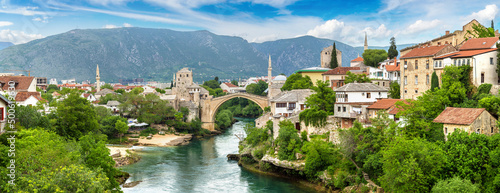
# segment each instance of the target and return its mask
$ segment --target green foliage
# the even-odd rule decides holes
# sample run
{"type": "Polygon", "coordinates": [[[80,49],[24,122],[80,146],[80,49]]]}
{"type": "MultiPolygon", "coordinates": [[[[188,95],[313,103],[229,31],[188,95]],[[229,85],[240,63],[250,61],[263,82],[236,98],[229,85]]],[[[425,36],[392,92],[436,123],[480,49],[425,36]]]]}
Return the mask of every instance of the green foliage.
{"type": "Polygon", "coordinates": [[[55,115],[57,117],[56,128],[56,132],[60,135],[64,137],[71,138],[79,138],[89,132],[94,132],[98,131],[99,127],[97,120],[97,116],[96,112],[89,102],[85,99],[80,97],[78,93],[71,93],[66,99],[58,103],[55,115]]]}
{"type": "Polygon", "coordinates": [[[384,174],[379,179],[384,189],[389,192],[429,192],[432,186],[437,182],[446,163],[447,162],[444,151],[437,145],[418,138],[417,139],[409,140],[401,138],[398,138],[391,143],[387,148],[381,151],[383,156],[382,161],[384,174]]]}
{"type": "Polygon", "coordinates": [[[307,140],[308,142],[307,131],[302,131],[300,135],[302,141],[306,142],[307,140]]]}
{"type": "Polygon", "coordinates": [[[162,94],[165,94],[167,92],[164,90],[159,88],[155,88],[156,91],[162,94]]]}
{"type": "Polygon", "coordinates": [[[215,120],[216,124],[221,128],[226,128],[230,127],[232,123],[233,115],[231,111],[227,110],[222,110],[224,111],[220,111],[216,116],[216,118],[215,120]]]}
{"type": "Polygon", "coordinates": [[[231,80],[231,84],[238,86],[239,86],[238,80],[231,80]]]}
{"type": "Polygon", "coordinates": [[[391,82],[389,90],[389,96],[394,99],[400,99],[400,86],[398,82],[396,81],[392,82],[391,82]]]}
{"type": "Polygon", "coordinates": [[[319,172],[325,170],[330,165],[338,163],[341,156],[337,150],[334,147],[332,143],[319,140],[313,140],[302,147],[307,151],[306,157],[305,168],[305,173],[308,178],[312,179],[318,176],[319,172]]]}
{"type": "Polygon", "coordinates": [[[435,91],[435,89],[439,89],[439,80],[437,75],[435,71],[432,73],[431,80],[431,91],[435,91]]]}
{"type": "Polygon", "coordinates": [[[81,136],[79,143],[81,148],[80,151],[82,161],[85,166],[92,170],[96,170],[101,169],[109,179],[110,185],[107,189],[114,189],[112,188],[120,189],[118,182],[113,178],[120,173],[115,167],[114,169],[115,162],[110,155],[109,149],[105,146],[106,136],[104,135],[99,135],[91,133],[82,137],[81,136]]]}
{"type": "Polygon", "coordinates": [[[473,98],[477,98],[476,99],[482,94],[489,94],[492,87],[492,84],[489,84],[486,83],[482,84],[478,87],[477,92],[473,98]]]}
{"type": "Polygon", "coordinates": [[[210,81],[205,81],[203,84],[203,85],[208,87],[212,89],[215,89],[220,88],[220,84],[219,84],[218,80],[208,80],[210,81]]]}
{"type": "Polygon", "coordinates": [[[331,56],[331,60],[329,65],[331,69],[333,69],[339,66],[337,58],[336,47],[335,42],[334,42],[332,51],[331,56]]]}
{"type": "Polygon", "coordinates": [[[253,84],[247,85],[246,90],[247,93],[258,95],[264,96],[267,94],[264,91],[267,89],[268,85],[267,83],[261,80],[259,80],[257,84],[253,84]]]}
{"type": "Polygon", "coordinates": [[[47,90],[46,88],[47,93],[54,93],[52,92],[57,91],[60,89],[56,86],[58,85],[51,84],[49,86],[48,84],[47,90]]]}
{"type": "Polygon", "coordinates": [[[264,142],[270,137],[267,129],[263,129],[257,128],[254,126],[250,124],[246,124],[244,128],[245,132],[247,135],[247,136],[245,139],[246,142],[253,147],[259,144],[260,143],[264,142]]]}
{"type": "Polygon", "coordinates": [[[126,118],[120,117],[121,116],[116,116],[108,115],[110,116],[102,117],[101,119],[99,122],[99,123],[101,127],[101,132],[106,135],[109,137],[107,138],[113,138],[117,137],[119,133],[122,133],[118,130],[117,129],[117,124],[118,122],[122,122],[126,124],[127,122],[126,118]]]}
{"type": "Polygon", "coordinates": [[[293,124],[288,120],[284,120],[279,123],[280,130],[278,136],[276,140],[276,144],[278,145],[279,149],[278,154],[278,158],[281,160],[296,160],[295,153],[299,153],[299,149],[302,145],[301,140],[293,124]]]}
{"type": "Polygon", "coordinates": [[[35,128],[39,127],[49,129],[53,128],[48,117],[44,116],[33,107],[29,106],[26,106],[16,105],[15,110],[15,116],[18,120],[17,122],[22,126],[25,128],[35,128]]]}
{"type": "Polygon", "coordinates": [[[118,89],[113,92],[117,93],[124,94],[127,92],[123,89],[118,89]]]}
{"type": "Polygon", "coordinates": [[[365,50],[363,54],[362,54],[365,65],[371,66],[374,67],[378,67],[378,63],[383,61],[386,60],[388,55],[386,51],[385,50],[375,49],[368,49],[366,50],[365,50]]]}
{"type": "Polygon", "coordinates": [[[396,45],[395,38],[393,37],[391,37],[390,42],[390,46],[388,50],[388,57],[392,59],[398,56],[398,53],[396,45]]]}
{"type": "Polygon", "coordinates": [[[352,83],[356,81],[358,83],[368,83],[372,81],[366,76],[368,75],[364,74],[355,74],[351,72],[348,71],[346,74],[348,75],[345,78],[345,84],[352,83]]]}
{"type": "Polygon", "coordinates": [[[315,93],[306,98],[306,105],[311,108],[315,108],[326,112],[331,115],[335,114],[334,113],[334,101],[336,101],[335,94],[332,89],[328,87],[328,83],[318,80],[316,84],[317,86],[312,87],[312,90],[316,91],[315,92],[315,93]]]}
{"type": "Polygon", "coordinates": [[[141,87],[137,87],[133,88],[130,92],[131,93],[137,95],[144,92],[144,89],[141,87]]]}
{"type": "Polygon", "coordinates": [[[327,124],[326,123],[328,115],[329,114],[325,111],[317,108],[319,107],[315,106],[314,107],[307,109],[303,110],[299,115],[299,119],[300,121],[305,123],[306,127],[310,125],[316,127],[322,127],[327,124]]]}
{"type": "Polygon", "coordinates": [[[108,89],[113,90],[113,86],[112,86],[108,83],[105,84],[99,88],[103,89],[108,89]]]}
{"type": "Polygon", "coordinates": [[[432,188],[431,192],[434,193],[479,193],[480,191],[478,185],[474,184],[469,180],[460,178],[461,177],[456,176],[445,180],[441,180],[432,188]]]}
{"type": "Polygon", "coordinates": [[[106,94],[106,95],[101,97],[99,100],[99,104],[103,104],[104,105],[108,103],[106,102],[113,100],[117,100],[117,98],[114,94],[108,93],[110,94],[106,94]]]}
{"type": "Polygon", "coordinates": [[[469,36],[472,36],[474,38],[480,38],[491,37],[495,37],[495,33],[493,28],[487,28],[479,24],[473,24],[472,29],[473,30],[467,30],[466,34],[464,36],[467,40],[469,36]]]}
{"type": "Polygon", "coordinates": [[[153,135],[158,133],[159,132],[158,130],[154,128],[148,127],[148,128],[141,131],[140,132],[140,136],[149,136],[150,134],[154,134],[153,135]]]}
{"type": "Polygon", "coordinates": [[[127,123],[120,120],[118,120],[115,124],[115,128],[120,134],[120,141],[121,143],[121,138],[123,134],[124,134],[128,131],[129,127],[128,127],[127,123]]]}
{"type": "Polygon", "coordinates": [[[313,86],[313,84],[309,76],[306,75],[305,77],[298,73],[294,73],[288,77],[285,83],[282,87],[281,90],[283,91],[288,90],[301,89],[305,89],[312,88],[313,86]]]}

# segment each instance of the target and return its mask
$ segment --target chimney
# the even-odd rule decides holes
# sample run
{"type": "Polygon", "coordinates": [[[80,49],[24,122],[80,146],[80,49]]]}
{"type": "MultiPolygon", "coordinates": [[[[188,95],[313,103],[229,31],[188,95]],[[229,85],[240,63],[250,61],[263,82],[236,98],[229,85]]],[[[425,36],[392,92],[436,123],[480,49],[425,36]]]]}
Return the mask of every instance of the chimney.
{"type": "Polygon", "coordinates": [[[446,32],[445,30],[445,35],[449,35],[450,31],[448,29],[446,32]]]}

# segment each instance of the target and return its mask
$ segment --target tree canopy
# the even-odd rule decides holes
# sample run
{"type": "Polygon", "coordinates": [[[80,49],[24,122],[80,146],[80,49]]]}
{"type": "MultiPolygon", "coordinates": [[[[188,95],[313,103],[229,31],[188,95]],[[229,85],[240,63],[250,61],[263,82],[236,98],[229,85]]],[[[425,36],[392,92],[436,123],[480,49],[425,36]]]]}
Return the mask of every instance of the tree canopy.
{"type": "Polygon", "coordinates": [[[387,59],[388,55],[386,51],[385,50],[377,49],[368,49],[366,50],[365,50],[363,54],[362,54],[364,62],[365,65],[374,67],[378,67],[378,63],[383,61],[387,59]]]}
{"type": "Polygon", "coordinates": [[[335,41],[333,44],[332,54],[331,52],[331,58],[329,66],[332,70],[333,69],[339,66],[338,60],[337,59],[337,55],[335,41]]]}
{"type": "Polygon", "coordinates": [[[281,90],[283,91],[287,90],[302,89],[306,89],[314,87],[312,81],[309,76],[306,75],[305,77],[298,73],[294,73],[288,77],[285,83],[282,87],[281,90]]]}
{"type": "Polygon", "coordinates": [[[388,50],[388,56],[391,60],[392,59],[398,56],[398,53],[396,45],[395,39],[393,36],[390,40],[390,46],[388,50]]]}
{"type": "Polygon", "coordinates": [[[346,74],[348,74],[347,75],[344,82],[345,84],[352,83],[356,81],[358,83],[368,83],[372,81],[368,78],[366,74],[356,74],[348,71],[346,74]]]}

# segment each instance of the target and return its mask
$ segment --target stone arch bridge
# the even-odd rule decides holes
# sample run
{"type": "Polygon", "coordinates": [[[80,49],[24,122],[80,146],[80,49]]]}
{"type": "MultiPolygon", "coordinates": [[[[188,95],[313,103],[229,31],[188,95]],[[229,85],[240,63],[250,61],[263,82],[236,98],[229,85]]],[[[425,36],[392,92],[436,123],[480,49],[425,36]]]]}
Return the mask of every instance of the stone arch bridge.
{"type": "Polygon", "coordinates": [[[236,98],[245,98],[256,103],[259,107],[263,109],[269,105],[269,101],[268,97],[246,93],[234,93],[223,96],[210,99],[202,100],[201,103],[201,114],[202,128],[210,130],[215,130],[215,116],[218,109],[223,103],[231,99],[236,98]]]}

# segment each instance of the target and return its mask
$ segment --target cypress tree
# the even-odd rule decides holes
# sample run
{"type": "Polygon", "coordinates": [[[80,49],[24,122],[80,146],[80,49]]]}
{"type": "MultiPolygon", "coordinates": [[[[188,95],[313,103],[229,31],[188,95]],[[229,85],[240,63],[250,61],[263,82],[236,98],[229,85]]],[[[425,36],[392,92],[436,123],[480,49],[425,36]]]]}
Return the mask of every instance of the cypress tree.
{"type": "Polygon", "coordinates": [[[393,36],[390,40],[390,46],[388,50],[388,57],[391,59],[398,56],[398,53],[396,45],[395,39],[393,36]]]}
{"type": "Polygon", "coordinates": [[[491,27],[494,31],[495,28],[494,27],[494,21],[492,19],[491,23],[491,27]]]}
{"type": "Polygon", "coordinates": [[[431,78],[431,91],[434,91],[435,89],[439,89],[439,80],[437,75],[435,71],[434,71],[431,78]]]}
{"type": "Polygon", "coordinates": [[[339,66],[338,63],[336,51],[336,46],[334,41],[332,52],[331,55],[330,68],[333,69],[339,66]]]}

